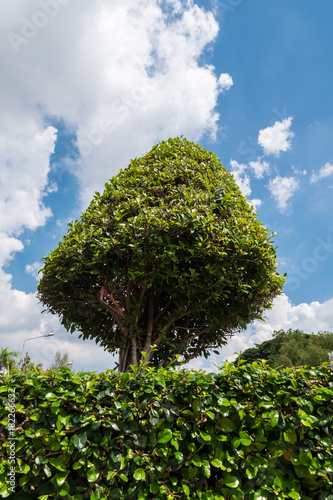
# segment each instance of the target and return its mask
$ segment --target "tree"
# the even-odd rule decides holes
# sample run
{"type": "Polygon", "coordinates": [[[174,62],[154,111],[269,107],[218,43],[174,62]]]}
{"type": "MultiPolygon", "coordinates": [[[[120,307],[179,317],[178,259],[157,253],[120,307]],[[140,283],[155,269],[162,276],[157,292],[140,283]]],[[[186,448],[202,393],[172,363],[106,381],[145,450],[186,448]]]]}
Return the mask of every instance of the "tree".
{"type": "Polygon", "coordinates": [[[37,364],[31,360],[31,359],[27,352],[26,355],[24,359],[22,359],[17,367],[18,370],[23,371],[23,369],[26,374],[29,372],[39,372],[43,370],[43,363],[39,363],[37,364]]]}
{"type": "Polygon", "coordinates": [[[61,367],[70,365],[69,364],[69,360],[67,352],[62,355],[61,352],[57,351],[55,355],[55,360],[53,364],[50,367],[51,370],[60,370],[61,367]]]}
{"type": "Polygon", "coordinates": [[[38,287],[38,296],[48,311],[59,315],[62,323],[72,333],[77,329],[83,339],[93,339],[111,353],[119,352],[119,371],[124,372],[144,358],[154,366],[166,366],[180,354],[185,362],[198,356],[208,356],[209,349],[222,347],[227,341],[227,337],[262,315],[263,310],[271,306],[273,298],[281,293],[284,279],[276,270],[275,251],[271,241],[272,235],[258,220],[252,207],[242,195],[232,176],[214,155],[203,148],[182,138],[176,138],[160,143],[144,156],[131,161],[129,166],[108,182],[102,195],[97,193],[82,218],[71,224],[67,234],[54,250],[44,259],[44,265],[38,287]]]}
{"type": "MultiPolygon", "coordinates": [[[[249,362],[258,361],[263,358],[272,367],[283,366],[287,367],[304,366],[318,366],[322,363],[328,361],[328,353],[333,350],[333,333],[320,331],[316,334],[309,334],[297,329],[290,329],[287,331],[281,330],[273,332],[273,339],[264,342],[258,345],[254,348],[250,348],[244,351],[239,357],[249,362]]],[[[239,363],[237,358],[236,363],[239,363]]]]}
{"type": "Polygon", "coordinates": [[[15,358],[20,354],[16,351],[14,350],[10,350],[7,346],[6,348],[1,348],[0,355],[0,371],[7,370],[8,366],[10,370],[16,367],[16,362],[14,358],[15,358]]]}

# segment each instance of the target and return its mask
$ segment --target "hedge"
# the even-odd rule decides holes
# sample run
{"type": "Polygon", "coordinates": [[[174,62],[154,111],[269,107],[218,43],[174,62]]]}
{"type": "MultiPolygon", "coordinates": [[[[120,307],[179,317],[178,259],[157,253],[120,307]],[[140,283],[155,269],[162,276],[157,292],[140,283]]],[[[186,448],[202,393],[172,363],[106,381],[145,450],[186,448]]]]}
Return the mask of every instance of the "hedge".
{"type": "Polygon", "coordinates": [[[120,374],[110,370],[103,373],[72,373],[69,368],[53,371],[24,374],[18,371],[0,380],[0,395],[2,402],[0,413],[1,464],[0,469],[0,497],[18,499],[104,499],[188,499],[219,500],[258,499],[333,500],[333,373],[326,363],[317,368],[271,369],[263,363],[242,363],[238,366],[227,362],[216,375],[199,371],[148,369],[142,375],[135,366],[135,373],[120,374]],[[15,475],[11,464],[13,446],[8,428],[8,415],[14,398],[8,394],[15,394],[16,415],[15,434],[15,475]],[[8,481],[15,476],[15,492],[8,481]]]}

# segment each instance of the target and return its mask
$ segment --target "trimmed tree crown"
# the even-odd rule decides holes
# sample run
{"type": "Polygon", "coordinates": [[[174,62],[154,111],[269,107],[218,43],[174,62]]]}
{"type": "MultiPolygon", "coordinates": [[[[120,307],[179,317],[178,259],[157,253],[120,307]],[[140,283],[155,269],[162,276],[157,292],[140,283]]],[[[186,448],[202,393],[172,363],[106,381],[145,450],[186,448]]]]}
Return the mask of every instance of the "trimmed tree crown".
{"type": "Polygon", "coordinates": [[[281,293],[284,279],[276,270],[275,249],[271,243],[272,234],[259,222],[253,209],[242,195],[234,179],[213,153],[181,137],[160,143],[144,156],[134,160],[107,183],[103,195],[97,193],[81,219],[71,224],[67,234],[57,247],[44,260],[43,274],[38,286],[39,299],[50,312],[59,314],[63,324],[69,331],[79,330],[83,339],[92,338],[110,352],[120,351],[119,366],[121,371],[129,370],[130,364],[139,364],[142,350],[152,364],[166,366],[178,353],[188,360],[200,355],[207,356],[210,348],[218,348],[226,343],[227,337],[262,315],[263,311],[271,306],[273,298],[281,293]]]}

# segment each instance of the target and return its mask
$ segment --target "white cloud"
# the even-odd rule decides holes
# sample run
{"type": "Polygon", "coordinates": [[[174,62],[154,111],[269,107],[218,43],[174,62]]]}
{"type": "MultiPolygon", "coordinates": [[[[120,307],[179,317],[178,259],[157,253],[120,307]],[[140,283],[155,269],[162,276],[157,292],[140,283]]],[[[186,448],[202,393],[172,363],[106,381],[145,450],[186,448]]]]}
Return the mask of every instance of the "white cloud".
{"type": "Polygon", "coordinates": [[[43,205],[43,199],[48,182],[48,175],[50,168],[49,159],[54,150],[57,130],[50,126],[43,130],[32,121],[22,117],[21,122],[14,131],[11,127],[6,127],[7,123],[2,123],[2,130],[7,130],[0,135],[0,159],[1,171],[0,194],[0,230],[12,235],[18,235],[25,228],[34,230],[39,226],[44,225],[47,219],[51,214],[51,210],[43,205]]]}
{"type": "Polygon", "coordinates": [[[288,202],[299,188],[299,181],[293,177],[283,177],[277,176],[269,182],[268,188],[271,193],[271,195],[275,200],[280,211],[285,212],[289,206],[288,202]]]}
{"type": "Polygon", "coordinates": [[[258,140],[258,144],[263,147],[265,155],[273,154],[278,156],[281,151],[288,151],[291,147],[291,140],[294,136],[294,133],[290,131],[290,129],[292,122],[293,117],[289,117],[281,121],[276,121],[274,125],[266,128],[259,131],[258,140]]]}
{"type": "Polygon", "coordinates": [[[42,267],[42,263],[39,261],[38,261],[31,264],[27,264],[25,267],[25,270],[27,274],[29,274],[38,280],[40,277],[38,273],[38,272],[42,267]]]}
{"type": "Polygon", "coordinates": [[[22,34],[24,17],[32,24],[37,20],[35,12],[41,11],[40,2],[18,0],[6,6],[6,13],[0,22],[0,28],[8,43],[1,46],[0,56],[7,66],[7,79],[3,79],[0,99],[8,104],[8,114],[18,120],[23,107],[31,106],[29,111],[37,122],[46,116],[58,118],[77,132],[79,149],[84,158],[72,167],[80,182],[83,203],[90,201],[95,190],[101,190],[106,180],[128,164],[129,159],[144,153],[160,140],[180,134],[197,141],[205,132],[215,137],[219,116],[215,109],[219,93],[231,84],[231,77],[226,75],[217,77],[213,66],[200,64],[199,60],[203,52],[214,40],[218,32],[218,24],[212,13],[200,8],[192,2],[167,1],[162,3],[157,0],[138,4],[133,0],[108,2],[81,0],[79,11],[74,0],[59,7],[57,15],[49,17],[46,28],[41,28],[15,52],[7,33],[22,34]]]}
{"type": "Polygon", "coordinates": [[[313,183],[317,182],[322,179],[330,176],[333,175],[333,164],[327,163],[326,162],[325,166],[321,167],[318,172],[319,173],[313,173],[310,179],[310,182],[313,183]]]}
{"type": "Polygon", "coordinates": [[[255,177],[258,179],[262,179],[263,178],[266,173],[267,175],[270,169],[270,163],[266,161],[262,161],[260,157],[255,161],[251,161],[249,162],[249,166],[253,169],[255,177]]]}
{"type": "Polygon", "coordinates": [[[258,199],[252,199],[250,200],[249,201],[249,202],[253,207],[256,212],[257,210],[262,204],[263,203],[262,200],[258,199]]]}
{"type": "Polygon", "coordinates": [[[299,170],[292,165],[291,166],[294,173],[294,174],[303,175],[301,176],[306,176],[307,174],[307,170],[303,169],[305,170],[299,170]]]}
{"type": "Polygon", "coordinates": [[[233,80],[231,76],[227,73],[221,73],[218,79],[218,83],[219,87],[222,91],[226,91],[230,89],[233,85],[233,80]]]}
{"type": "Polygon", "coordinates": [[[241,164],[234,160],[230,161],[231,168],[231,172],[242,193],[245,197],[249,196],[251,193],[250,180],[247,174],[245,173],[247,169],[248,168],[246,164],[241,164]]]}
{"type": "Polygon", "coordinates": [[[36,340],[26,344],[26,348],[29,352],[29,356],[37,363],[39,362],[43,363],[43,368],[46,369],[55,361],[55,356],[58,351],[62,354],[67,353],[69,362],[72,362],[71,369],[78,371],[91,371],[96,370],[96,364],[98,367],[98,371],[114,368],[117,357],[112,355],[98,346],[94,341],[88,340],[83,342],[77,339],[70,338],[68,334],[60,329],[56,332],[54,337],[36,340]]]}
{"type": "Polygon", "coordinates": [[[2,267],[6,264],[13,258],[13,254],[19,251],[22,251],[24,247],[23,243],[19,240],[10,236],[4,232],[0,232],[0,267],[2,267]]]}

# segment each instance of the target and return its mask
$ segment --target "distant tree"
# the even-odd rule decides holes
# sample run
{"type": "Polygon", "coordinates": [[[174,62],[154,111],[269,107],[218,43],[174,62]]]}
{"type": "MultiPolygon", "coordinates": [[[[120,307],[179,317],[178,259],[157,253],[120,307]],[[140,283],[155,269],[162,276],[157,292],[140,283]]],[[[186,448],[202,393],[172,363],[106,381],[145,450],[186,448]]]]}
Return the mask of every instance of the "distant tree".
{"type": "Polygon", "coordinates": [[[55,360],[53,364],[50,367],[51,370],[60,370],[61,367],[70,365],[69,364],[69,360],[68,355],[67,353],[61,354],[62,353],[58,351],[55,355],[55,360]]]}
{"type": "Polygon", "coordinates": [[[17,351],[13,350],[11,350],[7,347],[5,348],[1,348],[0,355],[0,371],[4,371],[5,370],[9,367],[10,370],[16,367],[17,365],[17,361],[16,363],[15,358],[20,355],[17,351]]]}
{"type": "Polygon", "coordinates": [[[64,327],[71,332],[78,330],[82,339],[93,339],[111,353],[119,351],[119,371],[128,371],[145,357],[153,366],[166,366],[179,354],[186,362],[198,356],[209,356],[209,349],[223,347],[230,335],[246,327],[247,323],[262,316],[263,311],[271,306],[273,298],[280,294],[285,280],[277,271],[275,248],[271,241],[272,235],[258,220],[253,208],[242,195],[233,177],[213,154],[185,139],[176,138],[159,144],[143,157],[131,161],[130,165],[107,183],[103,195],[97,194],[79,221],[75,221],[62,241],[45,259],[37,295],[49,312],[58,314],[64,327]]]}
{"type": "Polygon", "coordinates": [[[22,371],[24,367],[24,372],[26,373],[30,371],[34,372],[43,370],[43,363],[36,363],[32,361],[29,355],[27,355],[24,359],[20,361],[19,365],[17,367],[18,370],[22,371]]]}
{"type": "Polygon", "coordinates": [[[333,333],[329,332],[319,332],[316,334],[309,334],[297,329],[289,329],[287,332],[283,330],[275,331],[271,340],[262,343],[253,348],[250,348],[241,353],[240,358],[250,362],[256,361],[263,359],[267,361],[269,365],[273,367],[282,366],[290,367],[297,366],[317,366],[324,362],[328,362],[328,353],[333,351],[333,333]]]}

